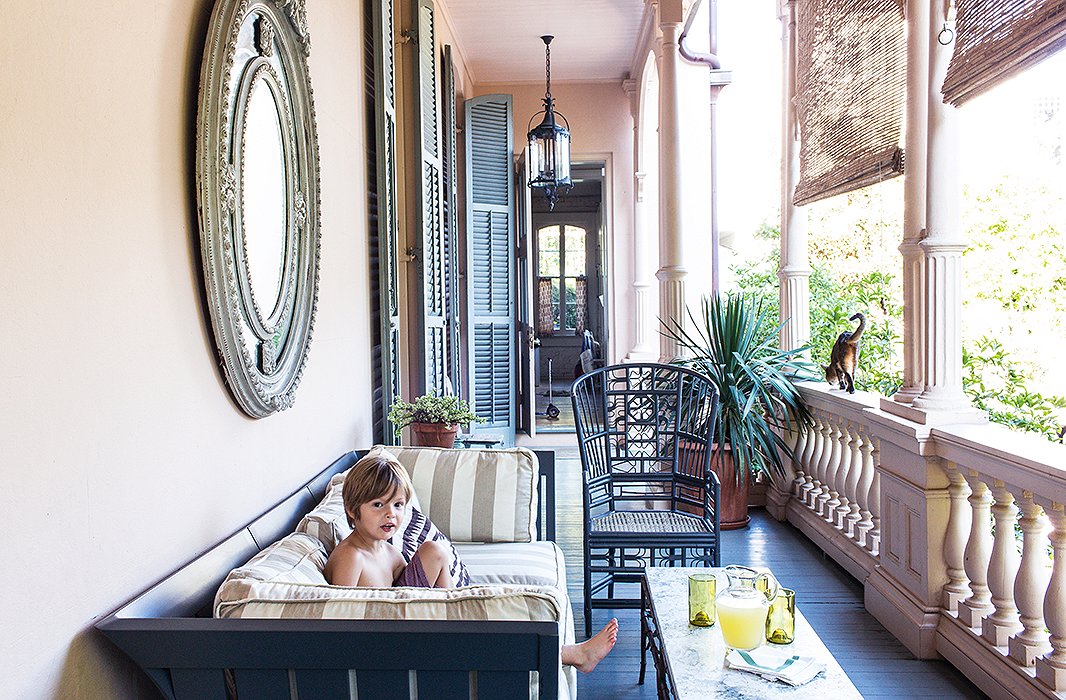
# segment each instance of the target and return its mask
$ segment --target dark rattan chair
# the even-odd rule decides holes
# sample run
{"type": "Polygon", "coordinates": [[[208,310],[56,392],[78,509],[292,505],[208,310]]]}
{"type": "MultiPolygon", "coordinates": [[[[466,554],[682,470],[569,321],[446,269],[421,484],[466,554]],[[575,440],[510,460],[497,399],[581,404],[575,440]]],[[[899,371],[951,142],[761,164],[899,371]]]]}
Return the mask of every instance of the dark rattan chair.
{"type": "Polygon", "coordinates": [[[583,472],[584,540],[584,594],[586,635],[592,635],[592,608],[635,608],[641,605],[640,598],[615,596],[616,583],[638,583],[646,566],[719,566],[720,558],[719,480],[709,468],[711,444],[718,407],[717,390],[706,377],[686,368],[664,364],[637,363],[608,366],[583,375],[574,383],[571,394],[583,472]]]}

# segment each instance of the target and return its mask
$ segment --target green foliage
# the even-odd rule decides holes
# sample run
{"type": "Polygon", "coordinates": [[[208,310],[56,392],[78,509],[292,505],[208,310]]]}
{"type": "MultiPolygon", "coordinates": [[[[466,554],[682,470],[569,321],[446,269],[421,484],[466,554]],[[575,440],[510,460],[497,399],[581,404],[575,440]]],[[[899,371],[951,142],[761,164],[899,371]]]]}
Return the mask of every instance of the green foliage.
{"type": "Polygon", "coordinates": [[[393,403],[388,414],[388,419],[393,425],[398,438],[402,429],[412,423],[424,423],[463,424],[473,422],[484,422],[472,410],[467,401],[455,396],[436,396],[432,394],[418,397],[413,404],[397,398],[393,403]]]}
{"type": "Polygon", "coordinates": [[[793,382],[815,378],[814,368],[801,357],[805,347],[791,350],[779,350],[777,335],[779,327],[757,298],[740,293],[724,296],[702,298],[700,318],[689,312],[693,332],[675,322],[663,331],[685,350],[687,357],[678,362],[692,367],[709,377],[718,390],[720,403],[716,442],[731,445],[738,476],[759,471],[784,473],[779,450],[791,456],[788,446],[779,436],[780,432],[793,429],[797,421],[806,424],[810,414],[793,382]]]}
{"type": "Polygon", "coordinates": [[[1034,382],[1032,370],[1013,358],[997,339],[982,336],[973,346],[963,345],[964,390],[975,406],[988,412],[990,420],[1020,430],[1039,433],[1052,440],[1062,440],[1058,410],[1066,407],[1066,398],[1044,395],[1030,388],[1034,382]]]}

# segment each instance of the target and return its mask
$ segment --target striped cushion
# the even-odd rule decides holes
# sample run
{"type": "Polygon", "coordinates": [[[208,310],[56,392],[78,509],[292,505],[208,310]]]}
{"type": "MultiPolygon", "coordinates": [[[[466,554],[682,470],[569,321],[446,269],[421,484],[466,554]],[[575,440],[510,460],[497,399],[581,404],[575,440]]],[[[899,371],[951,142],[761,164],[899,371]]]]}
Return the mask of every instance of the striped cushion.
{"type": "Polygon", "coordinates": [[[296,532],[289,535],[265,548],[242,566],[232,570],[223,583],[216,597],[216,603],[222,597],[230,595],[226,592],[231,583],[238,581],[257,581],[267,583],[311,585],[326,585],[322,571],[328,559],[320,541],[310,535],[296,532]]]}
{"type": "Polygon", "coordinates": [[[536,540],[537,484],[539,469],[536,457],[530,450],[522,448],[495,450],[388,447],[408,471],[425,512],[447,537],[457,542],[529,542],[536,540]]]}
{"type": "Polygon", "coordinates": [[[554,542],[539,542],[529,543],[460,543],[455,545],[460,556],[469,569],[471,584],[506,584],[552,586],[562,589],[566,588],[565,567],[562,553],[554,542]]]}
{"type": "Polygon", "coordinates": [[[541,587],[479,586],[454,589],[384,588],[361,588],[291,583],[267,582],[244,578],[227,582],[219,592],[214,611],[216,617],[229,618],[371,619],[480,620],[512,620],[557,621],[565,618],[564,601],[556,590],[541,587]]]}
{"type": "MultiPolygon", "coordinates": [[[[327,554],[332,552],[335,546],[353,531],[348,524],[343,505],[343,478],[346,472],[334,477],[324,499],[303,518],[296,528],[297,532],[305,533],[319,540],[327,554]]],[[[392,542],[400,548],[405,561],[409,562],[425,540],[440,541],[449,547],[449,571],[456,586],[465,586],[470,584],[469,573],[457,551],[448,538],[430,521],[422,514],[417,494],[413,494],[398,532],[403,533],[402,540],[392,542]]]]}

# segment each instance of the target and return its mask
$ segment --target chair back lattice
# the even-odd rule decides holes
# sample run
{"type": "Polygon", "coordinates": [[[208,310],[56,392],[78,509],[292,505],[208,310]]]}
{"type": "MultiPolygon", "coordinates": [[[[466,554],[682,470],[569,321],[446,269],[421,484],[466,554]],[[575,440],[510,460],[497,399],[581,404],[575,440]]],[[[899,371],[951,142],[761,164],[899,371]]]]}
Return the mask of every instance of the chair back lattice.
{"type": "Polygon", "coordinates": [[[684,367],[651,363],[633,363],[608,366],[583,375],[573,385],[571,394],[583,467],[585,510],[586,519],[609,510],[638,510],[653,507],[697,513],[706,517],[711,507],[705,487],[710,466],[711,444],[718,407],[718,391],[706,376],[684,367]]]}

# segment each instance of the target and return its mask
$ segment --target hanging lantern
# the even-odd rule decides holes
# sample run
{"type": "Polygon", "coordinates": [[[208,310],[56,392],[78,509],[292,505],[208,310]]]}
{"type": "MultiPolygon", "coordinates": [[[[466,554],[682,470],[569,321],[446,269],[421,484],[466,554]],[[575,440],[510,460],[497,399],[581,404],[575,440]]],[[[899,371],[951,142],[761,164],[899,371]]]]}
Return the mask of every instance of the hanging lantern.
{"type": "Polygon", "coordinates": [[[540,123],[528,131],[528,187],[543,189],[551,210],[561,194],[572,187],[570,172],[570,136],[569,125],[565,117],[554,110],[554,102],[550,90],[550,46],[553,36],[547,35],[540,37],[545,44],[546,58],[546,92],[543,100],[544,108],[530,119],[530,126],[540,113],[544,115],[540,123]]]}

